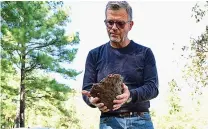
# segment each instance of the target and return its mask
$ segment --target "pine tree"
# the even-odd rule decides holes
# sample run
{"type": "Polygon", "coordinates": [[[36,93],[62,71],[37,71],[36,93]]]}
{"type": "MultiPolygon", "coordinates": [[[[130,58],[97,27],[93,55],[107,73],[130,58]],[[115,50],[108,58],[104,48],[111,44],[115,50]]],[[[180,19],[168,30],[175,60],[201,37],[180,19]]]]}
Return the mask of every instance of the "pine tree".
{"type": "Polygon", "coordinates": [[[1,53],[1,60],[7,60],[12,64],[9,66],[16,70],[19,76],[19,92],[17,92],[15,88],[15,94],[19,94],[19,108],[18,112],[16,116],[16,127],[25,127],[25,108],[31,106],[30,104],[34,103],[40,99],[44,99],[53,105],[57,106],[60,111],[64,112],[61,106],[61,101],[66,100],[71,89],[67,86],[59,83],[46,77],[38,76],[41,74],[37,74],[37,71],[43,71],[44,73],[51,72],[55,72],[60,74],[66,78],[70,79],[74,78],[80,73],[72,69],[64,68],[62,64],[66,63],[70,64],[75,57],[77,50],[74,46],[79,43],[79,33],[76,33],[72,41],[69,36],[65,35],[65,27],[68,22],[70,22],[70,18],[67,12],[63,8],[63,2],[52,2],[30,1],[2,1],[1,4],[1,51],[6,53],[3,56],[1,53]]]}

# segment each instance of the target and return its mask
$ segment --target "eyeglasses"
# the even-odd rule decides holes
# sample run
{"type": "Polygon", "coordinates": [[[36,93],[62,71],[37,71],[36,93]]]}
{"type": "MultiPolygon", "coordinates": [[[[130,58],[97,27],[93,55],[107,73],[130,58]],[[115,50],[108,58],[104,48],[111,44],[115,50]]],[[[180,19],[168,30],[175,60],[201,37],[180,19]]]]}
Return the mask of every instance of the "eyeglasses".
{"type": "Polygon", "coordinates": [[[124,28],[126,23],[130,22],[131,21],[124,22],[126,21],[118,21],[108,20],[104,20],[105,23],[108,28],[112,28],[114,25],[115,23],[116,25],[116,27],[120,29],[123,29],[124,28]]]}

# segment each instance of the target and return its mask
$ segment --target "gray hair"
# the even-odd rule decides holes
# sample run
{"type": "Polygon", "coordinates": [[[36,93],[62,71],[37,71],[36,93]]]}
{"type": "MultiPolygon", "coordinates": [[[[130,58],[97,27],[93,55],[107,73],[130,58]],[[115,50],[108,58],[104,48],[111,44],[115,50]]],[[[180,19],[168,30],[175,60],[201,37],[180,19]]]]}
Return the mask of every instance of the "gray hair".
{"type": "Polygon", "coordinates": [[[106,6],[105,13],[106,16],[107,9],[116,10],[118,10],[122,8],[126,9],[126,11],[128,15],[128,18],[131,22],[132,18],[132,8],[129,4],[128,2],[124,1],[109,1],[106,6]]]}

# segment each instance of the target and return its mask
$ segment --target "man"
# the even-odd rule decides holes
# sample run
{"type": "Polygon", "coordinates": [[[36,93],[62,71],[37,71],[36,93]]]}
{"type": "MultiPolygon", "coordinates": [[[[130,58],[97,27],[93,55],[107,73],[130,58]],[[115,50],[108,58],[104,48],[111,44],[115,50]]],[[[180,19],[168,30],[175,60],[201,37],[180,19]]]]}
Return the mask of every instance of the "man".
{"type": "Polygon", "coordinates": [[[130,5],[125,1],[110,1],[106,6],[105,14],[107,18],[104,20],[106,27],[110,40],[109,42],[98,47],[94,49],[89,52],[86,60],[85,71],[83,82],[83,90],[82,92],[84,101],[90,106],[94,108],[97,107],[101,111],[100,122],[100,129],[125,129],[129,128],[134,129],[154,129],[149,112],[150,104],[149,100],[154,98],[159,94],[158,87],[158,78],[155,59],[153,54],[150,48],[141,45],[136,43],[128,38],[128,33],[132,28],[134,23],[132,20],[132,9],[130,5]],[[113,110],[109,110],[103,103],[99,103],[99,98],[95,97],[96,98],[91,97],[89,90],[92,88],[92,84],[99,82],[105,77],[112,74],[120,74],[123,78],[123,94],[117,96],[114,102],[113,110]]]}

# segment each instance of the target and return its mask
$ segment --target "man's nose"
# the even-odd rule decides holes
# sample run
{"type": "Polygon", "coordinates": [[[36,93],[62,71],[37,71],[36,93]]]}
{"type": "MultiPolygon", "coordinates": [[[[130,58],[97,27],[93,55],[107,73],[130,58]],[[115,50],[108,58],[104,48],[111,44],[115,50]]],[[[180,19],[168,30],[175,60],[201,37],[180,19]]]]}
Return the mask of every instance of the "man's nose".
{"type": "Polygon", "coordinates": [[[115,22],[114,23],[112,27],[112,29],[117,30],[115,29],[119,29],[118,28],[115,22]]]}

